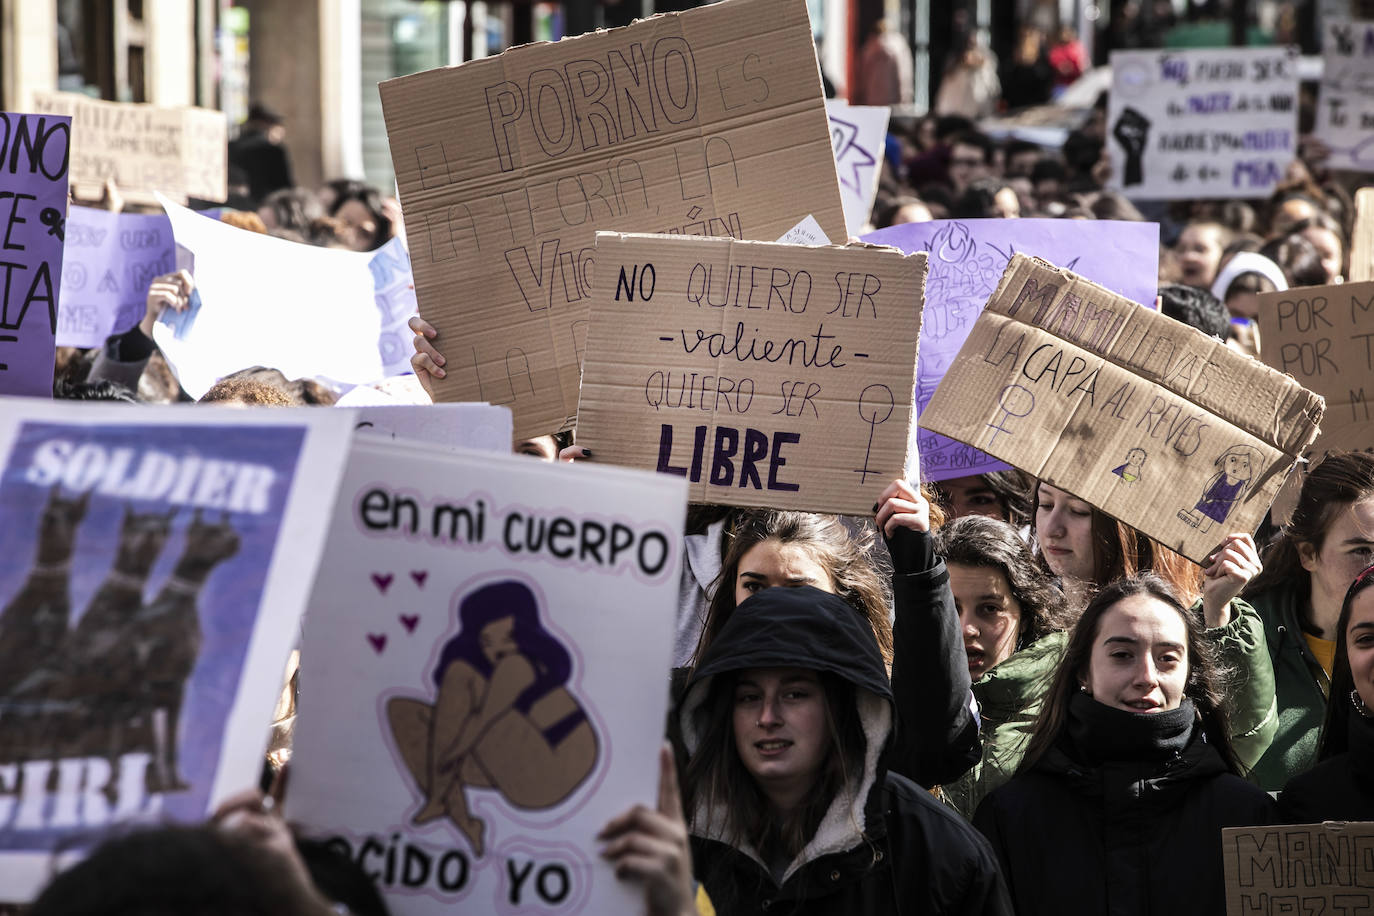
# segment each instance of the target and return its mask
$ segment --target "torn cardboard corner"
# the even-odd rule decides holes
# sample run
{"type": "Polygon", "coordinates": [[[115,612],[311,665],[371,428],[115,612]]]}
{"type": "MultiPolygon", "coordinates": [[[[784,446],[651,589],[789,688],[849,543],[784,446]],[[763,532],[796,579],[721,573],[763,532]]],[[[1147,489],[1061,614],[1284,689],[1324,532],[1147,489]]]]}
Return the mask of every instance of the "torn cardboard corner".
{"type": "Polygon", "coordinates": [[[816,55],[805,0],[727,0],[564,41],[521,46],[494,57],[383,82],[379,88],[405,218],[420,312],[439,329],[448,375],[434,384],[437,400],[507,404],[514,412],[517,438],[549,433],[574,424],[593,282],[594,232],[608,230],[773,240],[811,213],[829,238],[847,237],[816,55]]]}
{"type": "Polygon", "coordinates": [[[1228,916],[1261,913],[1353,913],[1374,910],[1374,868],[1368,851],[1374,846],[1374,823],[1330,821],[1318,824],[1225,828],[1222,832],[1224,870],[1228,916]]]}
{"type": "Polygon", "coordinates": [[[1298,472],[1274,504],[1274,516],[1281,523],[1287,523],[1296,507],[1301,478],[1329,454],[1343,451],[1374,450],[1374,418],[1370,402],[1374,400],[1374,281],[1264,293],[1257,297],[1262,360],[1325,398],[1327,405],[1320,436],[1302,454],[1310,463],[1298,472]]]}
{"type": "Polygon", "coordinates": [[[1297,458],[1315,440],[1324,407],[1323,399],[1283,374],[1231,350],[1218,341],[1055,266],[1020,254],[1013,256],[997,288],[920,419],[921,427],[965,442],[1069,492],[1199,563],[1228,533],[1255,530],[1297,458]]]}
{"type": "Polygon", "coordinates": [[[597,233],[595,255],[602,279],[593,294],[579,410],[578,440],[602,461],[687,477],[692,502],[867,515],[878,493],[906,467],[927,255],[871,245],[809,247],[714,238],[597,233]]]}
{"type": "Polygon", "coordinates": [[[34,92],[34,108],[36,112],[68,115],[73,118],[70,175],[72,189],[81,199],[100,199],[106,180],[112,180],[121,196],[131,203],[157,205],[156,192],[184,204],[190,197],[219,202],[227,198],[227,121],[223,112],[193,107],[166,108],[148,104],[107,102],[65,92],[34,92]]]}

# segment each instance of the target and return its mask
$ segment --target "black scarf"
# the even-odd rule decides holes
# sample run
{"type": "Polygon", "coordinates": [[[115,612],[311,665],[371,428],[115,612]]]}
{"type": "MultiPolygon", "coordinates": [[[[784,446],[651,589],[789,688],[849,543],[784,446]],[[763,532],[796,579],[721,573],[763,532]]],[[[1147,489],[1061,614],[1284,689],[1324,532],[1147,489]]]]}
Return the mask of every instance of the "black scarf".
{"type": "Polygon", "coordinates": [[[1075,693],[1070,701],[1067,734],[1077,758],[1085,764],[1094,765],[1111,762],[1162,763],[1178,757],[1186,749],[1195,734],[1196,710],[1191,700],[1185,697],[1177,709],[1153,713],[1134,712],[1108,706],[1083,693],[1075,693]]]}

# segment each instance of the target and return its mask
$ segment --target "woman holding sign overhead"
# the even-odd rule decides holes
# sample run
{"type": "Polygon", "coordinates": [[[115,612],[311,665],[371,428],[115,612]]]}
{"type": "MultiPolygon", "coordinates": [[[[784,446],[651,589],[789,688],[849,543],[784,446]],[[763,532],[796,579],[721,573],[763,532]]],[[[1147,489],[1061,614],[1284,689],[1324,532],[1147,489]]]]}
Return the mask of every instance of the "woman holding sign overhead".
{"type": "Polygon", "coordinates": [[[839,596],[805,585],[765,589],[743,601],[717,633],[692,674],[678,717],[691,759],[683,775],[695,873],[721,916],[759,912],[861,914],[986,914],[1010,912],[996,863],[986,843],[962,820],[919,787],[886,769],[895,714],[885,666],[871,627],[839,596]]]}
{"type": "Polygon", "coordinates": [[[1037,486],[1037,504],[1032,526],[1045,567],[1059,578],[1072,612],[1085,606],[1097,591],[1138,572],[1150,572],[1162,578],[1181,599],[1190,603],[1195,614],[1200,610],[1208,639],[1217,645],[1227,665],[1246,674],[1239,682],[1229,725],[1241,764],[1253,767],[1268,748],[1277,724],[1272,664],[1265,646],[1264,629],[1254,609],[1236,596],[1262,569],[1252,537],[1246,532],[1219,537],[1221,544],[1201,568],[1135,529],[1113,519],[1086,502],[1042,481],[1037,486]]]}
{"type": "Polygon", "coordinates": [[[1000,858],[1018,915],[1225,913],[1221,830],[1227,827],[1267,824],[1273,820],[1273,803],[1266,793],[1242,779],[1223,710],[1224,692],[1217,652],[1197,619],[1163,578],[1149,573],[1116,580],[1097,593],[1074,628],[1017,776],[982,802],[973,822],[989,839],[1000,858]]]}

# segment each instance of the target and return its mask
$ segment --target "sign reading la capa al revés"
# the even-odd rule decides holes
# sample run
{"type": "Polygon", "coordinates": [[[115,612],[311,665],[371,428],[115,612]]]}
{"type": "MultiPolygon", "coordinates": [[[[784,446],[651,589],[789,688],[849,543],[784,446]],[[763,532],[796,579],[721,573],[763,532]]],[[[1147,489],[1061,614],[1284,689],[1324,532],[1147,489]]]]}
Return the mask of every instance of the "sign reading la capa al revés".
{"type": "Polygon", "coordinates": [[[1223,343],[1048,263],[1018,254],[1012,259],[998,287],[920,419],[921,426],[976,447],[1069,492],[1199,563],[1229,532],[1254,531],[1299,455],[1316,437],[1325,401],[1287,376],[1227,348],[1223,343]]]}
{"type": "Polygon", "coordinates": [[[687,477],[693,502],[867,514],[878,491],[905,468],[926,256],[878,246],[814,247],[676,236],[597,233],[596,257],[603,281],[595,288],[579,410],[579,440],[600,460],[687,477]]]}
{"type": "Polygon", "coordinates": [[[730,0],[564,41],[520,46],[495,57],[382,82],[380,94],[408,232],[419,308],[445,339],[446,376],[434,385],[437,400],[482,401],[512,407],[516,436],[541,435],[571,426],[578,399],[580,366],[585,346],[597,229],[773,240],[812,213],[830,238],[845,238],[845,222],[811,29],[805,0],[730,0]]]}

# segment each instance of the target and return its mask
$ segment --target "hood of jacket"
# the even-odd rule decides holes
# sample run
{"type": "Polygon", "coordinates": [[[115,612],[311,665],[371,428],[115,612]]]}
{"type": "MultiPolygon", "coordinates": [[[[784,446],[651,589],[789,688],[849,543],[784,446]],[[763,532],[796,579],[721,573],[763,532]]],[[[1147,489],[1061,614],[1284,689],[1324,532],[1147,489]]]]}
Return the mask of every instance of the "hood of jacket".
{"type": "MultiPolygon", "coordinates": [[[[885,775],[881,760],[892,731],[893,703],[887,672],[870,625],[854,608],[837,596],[808,586],[766,588],[739,605],[708,649],[689,679],[679,714],[684,743],[689,756],[698,752],[703,729],[698,717],[707,714],[706,702],[715,678],[748,669],[794,667],[832,674],[854,685],[856,710],[865,738],[863,766],[832,802],[811,840],[785,870],[781,883],[810,861],[851,848],[864,840],[868,800],[885,775]]],[[[693,835],[735,846],[768,870],[756,850],[729,841],[723,811],[702,798],[688,817],[693,835]]]]}

